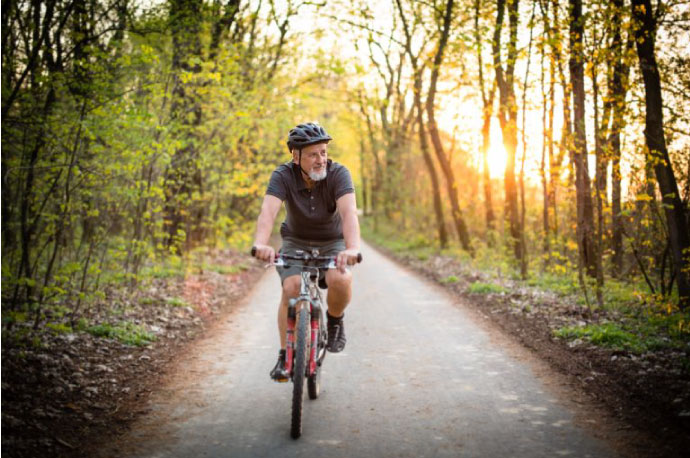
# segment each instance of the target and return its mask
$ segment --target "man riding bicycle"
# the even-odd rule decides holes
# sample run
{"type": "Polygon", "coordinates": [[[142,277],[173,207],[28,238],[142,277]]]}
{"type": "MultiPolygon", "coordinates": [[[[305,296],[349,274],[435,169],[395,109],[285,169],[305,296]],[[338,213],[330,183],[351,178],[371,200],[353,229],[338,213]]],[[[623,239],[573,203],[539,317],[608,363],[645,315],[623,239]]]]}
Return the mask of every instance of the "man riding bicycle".
{"type": "MultiPolygon", "coordinates": [[[[280,253],[294,256],[299,249],[308,252],[317,248],[321,256],[336,256],[336,269],[330,269],[320,275],[320,286],[328,287],[327,304],[328,352],[341,352],[345,347],[346,339],[343,321],[344,311],[351,298],[352,276],[345,266],[355,264],[360,250],[360,236],[353,182],[350,173],[346,167],[327,158],[327,145],[332,139],[320,125],[313,123],[298,124],[289,131],[287,145],[293,160],[281,165],[272,174],[258,219],[254,244],[257,258],[272,263],[275,258],[275,251],[268,243],[275,219],[284,201],[287,213],[280,230],[283,241],[280,253]]],[[[288,300],[299,295],[301,269],[297,266],[277,268],[282,284],[282,294],[278,314],[278,326],[281,346],[278,361],[270,374],[273,380],[283,382],[288,380],[289,375],[285,369],[286,339],[288,300]]]]}

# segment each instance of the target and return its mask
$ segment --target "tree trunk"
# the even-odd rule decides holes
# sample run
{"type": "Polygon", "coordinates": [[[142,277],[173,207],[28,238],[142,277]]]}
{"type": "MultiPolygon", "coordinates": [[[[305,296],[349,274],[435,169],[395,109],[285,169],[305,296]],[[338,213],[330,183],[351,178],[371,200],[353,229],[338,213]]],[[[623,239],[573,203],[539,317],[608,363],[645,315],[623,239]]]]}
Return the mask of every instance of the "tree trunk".
{"type": "Polygon", "coordinates": [[[232,26],[236,15],[239,9],[240,0],[228,0],[226,4],[223,8],[222,14],[213,22],[213,26],[211,34],[211,40],[209,48],[209,59],[214,60],[218,52],[223,34],[229,31],[232,26]]]}
{"type": "Polygon", "coordinates": [[[508,4],[510,38],[505,71],[502,65],[500,53],[500,46],[501,30],[506,7],[506,0],[498,0],[496,27],[494,32],[493,53],[497,84],[499,89],[500,99],[498,116],[503,134],[503,139],[507,157],[504,181],[506,206],[505,213],[509,223],[511,241],[516,261],[523,266],[524,248],[522,242],[522,230],[519,217],[517,184],[515,174],[517,143],[517,118],[518,114],[514,88],[514,67],[517,56],[517,50],[518,0],[511,0],[508,4]]]}
{"type": "MultiPolygon", "coordinates": [[[[624,7],[623,0],[614,0],[613,27],[614,34],[612,42],[612,49],[615,59],[611,84],[611,90],[612,118],[607,143],[612,164],[611,182],[612,190],[612,212],[611,247],[613,252],[612,263],[612,271],[614,276],[619,277],[623,270],[623,219],[621,201],[621,173],[620,169],[621,147],[621,132],[625,124],[624,104],[626,95],[629,66],[623,59],[623,47],[620,29],[620,15],[624,7]]],[[[628,34],[627,46],[632,46],[632,33],[628,34]]]]}
{"type": "Polygon", "coordinates": [[[202,0],[171,0],[170,14],[173,34],[173,58],[172,65],[175,76],[171,109],[171,117],[180,124],[181,147],[177,149],[165,174],[165,201],[164,212],[168,235],[167,246],[180,249],[180,231],[184,231],[187,250],[191,248],[192,242],[200,240],[203,236],[202,223],[204,211],[201,203],[191,201],[196,194],[201,194],[201,174],[198,163],[198,153],[196,145],[196,129],[201,123],[201,107],[195,88],[196,82],[183,79],[181,75],[187,73],[199,73],[200,65],[191,63],[193,58],[201,58],[201,44],[200,37],[202,0]]]}
{"type": "Polygon", "coordinates": [[[522,143],[522,152],[519,179],[520,201],[520,232],[522,252],[522,256],[520,260],[521,276],[524,281],[527,277],[527,249],[524,230],[525,226],[526,213],[525,190],[525,165],[527,150],[526,127],[526,112],[527,102],[526,98],[529,85],[529,75],[531,59],[533,37],[534,25],[534,19],[536,11],[536,2],[533,2],[532,11],[529,23],[530,31],[528,48],[527,53],[527,60],[524,80],[522,98],[522,117],[521,115],[522,129],[521,135],[522,143]]]}
{"type": "Polygon", "coordinates": [[[582,15],[582,0],[570,0],[571,15],[570,32],[570,59],[569,64],[573,91],[574,135],[574,163],[576,171],[577,225],[577,233],[580,262],[586,269],[588,275],[595,278],[597,274],[596,270],[595,247],[593,239],[593,207],[589,174],[587,164],[587,155],[585,125],[585,100],[583,54],[584,19],[582,15]]]}
{"type": "MultiPolygon", "coordinates": [[[[595,236],[595,245],[596,295],[599,307],[603,307],[603,295],[602,291],[604,283],[602,263],[602,255],[604,239],[604,208],[606,204],[606,192],[608,161],[605,143],[605,136],[606,126],[600,125],[599,106],[598,65],[600,63],[595,60],[591,66],[591,77],[593,89],[594,122],[595,156],[595,182],[594,186],[595,192],[597,216],[595,236]]],[[[605,103],[605,108],[602,118],[602,124],[606,124],[609,118],[610,109],[609,104],[605,103]]],[[[596,29],[594,32],[594,43],[598,42],[596,29]]],[[[587,167],[586,161],[584,166],[587,167]]]]}
{"type": "Polygon", "coordinates": [[[448,238],[445,223],[441,198],[441,192],[438,178],[429,149],[423,119],[423,110],[421,100],[421,86],[422,84],[421,71],[418,71],[419,76],[415,76],[415,87],[414,102],[417,109],[417,116],[418,132],[420,143],[420,148],[431,180],[435,215],[439,241],[441,248],[446,248],[448,244],[448,238]]]}
{"type": "Polygon", "coordinates": [[[493,104],[496,86],[494,82],[491,86],[487,96],[485,92],[485,83],[484,79],[481,35],[479,26],[480,6],[481,0],[475,0],[475,43],[478,57],[479,79],[480,90],[482,98],[483,106],[482,143],[481,151],[483,163],[483,169],[482,174],[486,224],[487,232],[487,243],[490,247],[493,243],[493,232],[495,228],[495,216],[493,210],[492,199],[491,180],[488,161],[488,152],[491,144],[490,135],[491,119],[493,115],[493,104]]]}
{"type": "Polygon", "coordinates": [[[553,210],[553,219],[554,223],[553,228],[554,235],[558,236],[559,231],[558,196],[558,190],[561,180],[561,168],[565,159],[566,155],[570,155],[571,150],[572,124],[570,104],[571,104],[571,88],[566,76],[563,66],[563,62],[561,51],[563,39],[561,35],[558,15],[559,7],[559,0],[553,0],[553,10],[554,20],[552,29],[553,35],[550,40],[552,51],[554,57],[555,65],[558,70],[559,78],[563,92],[563,100],[562,105],[563,115],[563,122],[561,130],[561,136],[558,153],[550,163],[551,193],[549,200],[553,210]]]}
{"type": "MultiPolygon", "coordinates": [[[[545,83],[545,75],[546,71],[544,63],[546,56],[546,46],[543,42],[540,46],[541,55],[540,76],[540,87],[542,95],[542,126],[544,134],[544,138],[542,144],[540,167],[540,175],[542,186],[542,196],[543,200],[542,211],[542,220],[543,238],[542,242],[543,268],[548,265],[550,248],[549,200],[550,189],[547,176],[547,163],[551,164],[553,140],[552,137],[552,117],[548,116],[552,113],[553,106],[549,97],[553,97],[553,82],[554,74],[553,57],[551,53],[549,55],[549,93],[547,94],[545,83]]],[[[544,31],[547,42],[551,39],[550,20],[548,16],[548,3],[539,2],[541,8],[544,31]]]]}
{"type": "Polygon", "coordinates": [[[681,200],[665,141],[663,121],[663,108],[660,78],[655,53],[656,21],[650,0],[632,0],[633,16],[638,23],[635,31],[637,52],[641,72],[644,80],[646,113],[645,120],[645,136],[648,149],[647,162],[653,166],[660,189],[667,222],[679,296],[679,306],[683,309],[690,307],[690,234],[686,217],[686,209],[681,200]]]}
{"type": "Polygon", "coordinates": [[[377,230],[380,216],[381,203],[381,184],[383,181],[383,172],[380,160],[378,156],[378,143],[375,136],[370,115],[365,105],[365,101],[360,93],[359,98],[360,109],[366,121],[367,132],[374,164],[374,174],[371,185],[370,209],[374,219],[374,230],[377,230]]]}
{"type": "Polygon", "coordinates": [[[445,177],[447,189],[451,205],[452,216],[459,239],[463,248],[467,251],[472,252],[470,244],[468,231],[459,204],[457,192],[457,186],[454,173],[449,159],[443,147],[435,118],[435,105],[434,107],[436,89],[439,72],[450,31],[452,12],[454,0],[447,0],[438,48],[434,58],[429,90],[426,102],[426,108],[428,119],[428,129],[434,148],[435,153],[445,177]]]}
{"type": "Polygon", "coordinates": [[[400,1],[396,1],[403,26],[403,28],[406,38],[405,45],[405,49],[410,59],[413,71],[414,79],[414,108],[417,114],[416,119],[420,144],[420,148],[422,152],[432,184],[433,200],[440,246],[444,249],[448,243],[448,238],[443,211],[440,186],[436,170],[429,149],[423,119],[423,109],[421,99],[423,69],[419,69],[418,57],[412,53],[411,43],[412,39],[409,31],[408,26],[400,1]]]}

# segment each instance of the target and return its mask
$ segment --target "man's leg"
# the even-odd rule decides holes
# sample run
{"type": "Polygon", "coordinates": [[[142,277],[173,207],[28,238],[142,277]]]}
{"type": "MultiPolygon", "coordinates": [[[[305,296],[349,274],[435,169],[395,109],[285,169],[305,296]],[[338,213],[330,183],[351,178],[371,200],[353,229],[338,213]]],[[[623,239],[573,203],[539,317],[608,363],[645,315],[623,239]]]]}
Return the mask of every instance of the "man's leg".
{"type": "Polygon", "coordinates": [[[332,352],[339,352],[344,349],[346,342],[343,320],[344,311],[351,299],[352,274],[348,271],[344,273],[334,269],[326,271],[326,282],[328,285],[328,293],[327,297],[328,307],[327,318],[328,316],[328,350],[332,352]]]}
{"type": "Polygon", "coordinates": [[[342,317],[345,309],[351,300],[351,296],[352,274],[347,270],[344,274],[336,269],[329,269],[326,273],[326,282],[328,286],[328,293],[327,298],[329,314],[334,317],[342,317]]]}
{"type": "Polygon", "coordinates": [[[289,379],[289,375],[285,369],[286,345],[287,317],[289,299],[295,297],[299,294],[299,288],[301,280],[299,274],[286,277],[283,281],[281,301],[280,302],[278,312],[278,320],[279,335],[281,347],[278,360],[270,374],[272,379],[279,382],[287,382],[289,379]]]}
{"type": "Polygon", "coordinates": [[[290,298],[298,297],[299,293],[301,279],[300,275],[291,275],[293,276],[286,277],[282,286],[282,295],[278,312],[278,323],[280,343],[282,351],[286,348],[287,316],[288,310],[288,303],[290,298]]]}

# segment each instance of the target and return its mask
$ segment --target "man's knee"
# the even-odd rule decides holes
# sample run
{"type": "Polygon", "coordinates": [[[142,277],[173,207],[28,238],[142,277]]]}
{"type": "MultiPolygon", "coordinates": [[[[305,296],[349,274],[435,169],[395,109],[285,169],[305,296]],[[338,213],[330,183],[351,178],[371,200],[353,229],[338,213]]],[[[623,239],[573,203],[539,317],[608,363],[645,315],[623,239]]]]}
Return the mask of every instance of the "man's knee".
{"type": "Polygon", "coordinates": [[[283,292],[288,298],[293,298],[299,296],[301,277],[296,275],[297,276],[290,276],[284,279],[282,286],[283,292]]]}
{"type": "Polygon", "coordinates": [[[329,288],[339,292],[347,292],[351,289],[352,279],[352,275],[348,270],[344,273],[336,270],[329,270],[326,280],[329,288]]]}

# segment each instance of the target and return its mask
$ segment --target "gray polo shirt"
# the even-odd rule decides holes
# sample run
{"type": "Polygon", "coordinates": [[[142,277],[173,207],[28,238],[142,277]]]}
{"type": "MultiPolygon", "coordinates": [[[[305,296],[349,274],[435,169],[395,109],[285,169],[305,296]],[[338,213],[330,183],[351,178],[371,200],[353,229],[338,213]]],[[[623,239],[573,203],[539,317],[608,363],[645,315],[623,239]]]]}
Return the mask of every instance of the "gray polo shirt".
{"type": "Polygon", "coordinates": [[[272,174],[266,193],[274,196],[285,202],[287,213],[285,221],[281,224],[281,237],[286,238],[295,238],[305,240],[323,241],[343,238],[341,217],[337,211],[336,204],[337,199],[348,193],[354,193],[354,187],[349,170],[344,166],[329,159],[327,163],[327,175],[325,179],[315,183],[312,189],[308,189],[296,164],[290,162],[280,165],[272,174]]]}

